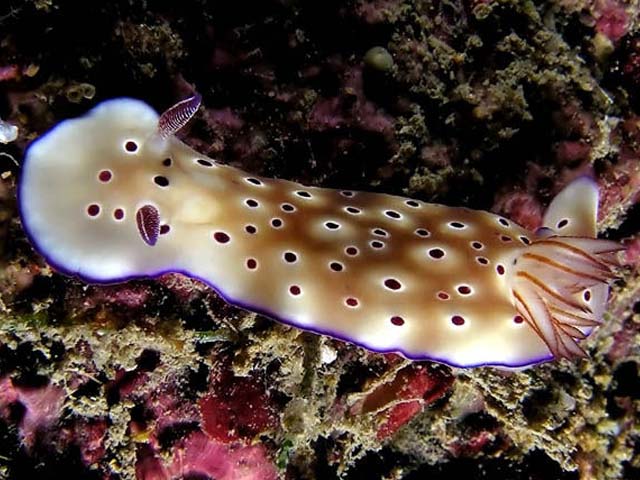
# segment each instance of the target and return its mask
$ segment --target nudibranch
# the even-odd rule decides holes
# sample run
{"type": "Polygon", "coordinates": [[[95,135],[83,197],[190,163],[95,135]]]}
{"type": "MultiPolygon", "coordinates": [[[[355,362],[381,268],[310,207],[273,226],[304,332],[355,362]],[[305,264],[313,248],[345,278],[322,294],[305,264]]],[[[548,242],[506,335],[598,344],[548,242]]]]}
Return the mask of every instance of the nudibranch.
{"type": "Polygon", "coordinates": [[[397,352],[411,359],[428,359],[459,367],[494,366],[517,368],[557,358],[585,355],[579,343],[601,322],[620,244],[595,238],[598,188],[590,178],[578,178],[555,197],[545,214],[543,227],[534,233],[500,216],[488,212],[444,206],[391,195],[305,186],[291,181],[260,177],[205,157],[174,136],[199,108],[200,97],[186,99],[160,116],[144,102],[125,98],[105,101],[80,118],[65,120],[32,144],[25,155],[18,193],[22,224],[35,247],[56,270],[92,283],[114,283],[176,271],[204,281],[230,303],[304,329],[342,339],[378,352],[397,352]]]}

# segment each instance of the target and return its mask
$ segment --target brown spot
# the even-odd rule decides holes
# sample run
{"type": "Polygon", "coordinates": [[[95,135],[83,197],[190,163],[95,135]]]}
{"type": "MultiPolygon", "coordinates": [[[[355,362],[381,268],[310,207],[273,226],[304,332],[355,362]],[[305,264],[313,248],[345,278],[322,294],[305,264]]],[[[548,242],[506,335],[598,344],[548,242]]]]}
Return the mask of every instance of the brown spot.
{"type": "Polygon", "coordinates": [[[338,272],[342,271],[344,267],[343,266],[341,263],[337,262],[331,262],[330,265],[329,264],[331,270],[338,272]]]}
{"type": "Polygon", "coordinates": [[[96,204],[90,204],[87,209],[87,213],[88,215],[93,217],[97,216],[100,212],[100,206],[96,204]]]}
{"type": "Polygon", "coordinates": [[[154,183],[157,185],[161,187],[165,187],[169,186],[169,181],[166,177],[162,176],[155,176],[153,179],[154,183]]]}
{"type": "Polygon", "coordinates": [[[404,325],[405,322],[403,318],[399,316],[393,316],[390,318],[390,322],[395,326],[400,326],[404,325]]]}
{"type": "Polygon", "coordinates": [[[118,208],[114,210],[113,215],[116,220],[122,220],[124,217],[124,211],[122,208],[118,208]]]}
{"type": "Polygon", "coordinates": [[[339,229],[340,225],[334,222],[333,222],[330,221],[325,223],[326,228],[333,230],[339,229]]]}
{"type": "Polygon", "coordinates": [[[350,307],[357,307],[359,303],[357,299],[355,298],[350,297],[345,300],[345,304],[350,307]]]}
{"type": "Polygon", "coordinates": [[[465,324],[465,320],[462,316],[458,315],[455,315],[451,317],[451,321],[454,325],[459,326],[461,326],[465,324]]]}
{"type": "Polygon", "coordinates": [[[246,264],[247,268],[251,270],[255,270],[257,267],[257,262],[255,259],[251,258],[250,258],[246,260],[246,264]]]}
{"type": "Polygon", "coordinates": [[[398,290],[402,288],[401,284],[398,280],[391,278],[384,280],[384,286],[392,290],[398,290]]]}
{"type": "Polygon", "coordinates": [[[477,262],[481,264],[482,265],[488,265],[489,261],[487,258],[483,257],[476,257],[477,262]]]}
{"type": "Polygon", "coordinates": [[[207,167],[213,167],[213,163],[210,161],[203,159],[197,159],[197,163],[202,166],[207,167]]]}
{"type": "Polygon", "coordinates": [[[229,235],[227,233],[220,231],[216,231],[218,232],[214,232],[213,237],[215,241],[219,243],[224,244],[229,243],[230,239],[229,235]]]}
{"type": "Polygon", "coordinates": [[[112,175],[111,171],[107,170],[102,170],[101,172],[100,170],[98,177],[101,182],[105,182],[105,183],[110,181],[112,177],[112,175]]]}
{"type": "Polygon", "coordinates": [[[442,249],[438,248],[433,248],[428,251],[429,256],[435,259],[440,259],[444,257],[445,253],[442,249]]]}
{"type": "Polygon", "coordinates": [[[130,140],[126,142],[124,147],[127,152],[132,153],[136,152],[138,150],[138,146],[136,142],[130,140]]]}
{"type": "Polygon", "coordinates": [[[292,295],[297,296],[301,294],[301,289],[300,287],[296,285],[291,285],[293,286],[290,286],[289,290],[292,295]]]}

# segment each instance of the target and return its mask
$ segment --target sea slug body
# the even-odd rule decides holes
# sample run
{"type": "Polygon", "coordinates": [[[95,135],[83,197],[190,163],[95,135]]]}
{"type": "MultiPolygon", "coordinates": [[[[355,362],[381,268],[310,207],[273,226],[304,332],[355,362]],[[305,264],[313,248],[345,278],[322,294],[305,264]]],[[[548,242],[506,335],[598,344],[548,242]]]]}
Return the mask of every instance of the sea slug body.
{"type": "Polygon", "coordinates": [[[552,201],[539,232],[531,232],[502,217],[487,212],[443,206],[390,195],[302,186],[290,181],[259,177],[210,159],[189,148],[174,135],[198,109],[200,97],[185,100],[161,116],[145,103],[131,99],[107,100],[80,118],[64,121],[32,144],[25,157],[19,188],[19,202],[23,225],[35,248],[58,270],[93,283],[112,283],[177,271],[206,282],[229,302],[301,328],[339,338],[379,352],[399,352],[411,359],[429,359],[461,367],[488,365],[517,368],[557,358],[585,355],[578,344],[601,322],[620,244],[595,238],[598,189],[588,177],[575,180],[552,201]]]}

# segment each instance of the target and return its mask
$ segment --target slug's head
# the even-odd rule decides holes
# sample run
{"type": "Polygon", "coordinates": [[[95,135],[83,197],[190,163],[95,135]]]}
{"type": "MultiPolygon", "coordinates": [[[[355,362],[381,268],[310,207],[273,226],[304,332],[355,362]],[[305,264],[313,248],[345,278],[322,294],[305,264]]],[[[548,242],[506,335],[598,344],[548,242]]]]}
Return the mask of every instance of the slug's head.
{"type": "Polygon", "coordinates": [[[567,358],[586,355],[577,342],[584,339],[601,321],[608,298],[609,284],[615,278],[614,269],[618,264],[617,254],[623,247],[617,242],[595,239],[598,201],[598,188],[593,180],[583,177],[574,181],[556,196],[546,212],[542,227],[538,230],[536,239],[515,259],[510,281],[514,304],[520,315],[544,341],[555,358],[567,358]]]}
{"type": "Polygon", "coordinates": [[[168,159],[175,132],[188,121],[199,107],[199,95],[180,103],[160,116],[146,103],[126,98],[103,102],[82,117],[64,121],[32,144],[25,155],[19,186],[19,206],[23,225],[32,242],[51,264],[63,272],[96,282],[116,282],[133,276],[150,275],[162,271],[171,260],[169,249],[154,248],[162,231],[161,192],[167,180],[161,173],[162,163],[168,159]]]}

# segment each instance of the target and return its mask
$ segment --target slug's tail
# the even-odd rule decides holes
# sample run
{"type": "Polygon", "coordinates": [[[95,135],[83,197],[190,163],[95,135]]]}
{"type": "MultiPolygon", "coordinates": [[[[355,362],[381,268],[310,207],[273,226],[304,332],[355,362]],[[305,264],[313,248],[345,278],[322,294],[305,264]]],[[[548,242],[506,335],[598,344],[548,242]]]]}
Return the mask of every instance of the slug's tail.
{"type": "Polygon", "coordinates": [[[601,322],[608,298],[610,284],[616,277],[615,269],[619,266],[618,254],[624,247],[617,242],[595,239],[598,199],[597,185],[590,178],[580,178],[572,183],[556,197],[545,214],[543,226],[537,239],[518,257],[512,279],[512,291],[515,305],[519,313],[544,341],[553,355],[558,358],[582,357],[587,355],[577,342],[584,339],[601,322]]]}

